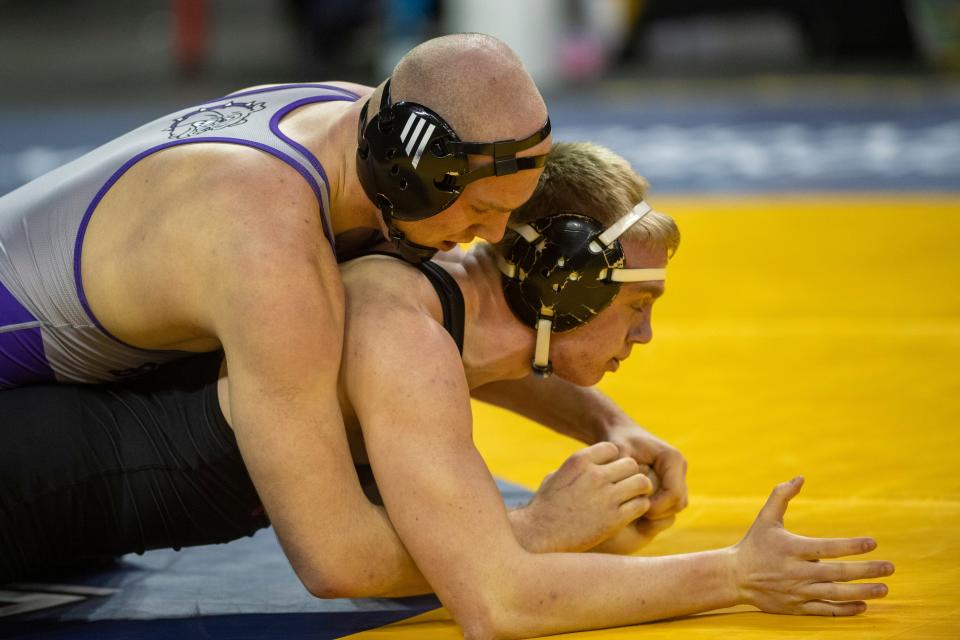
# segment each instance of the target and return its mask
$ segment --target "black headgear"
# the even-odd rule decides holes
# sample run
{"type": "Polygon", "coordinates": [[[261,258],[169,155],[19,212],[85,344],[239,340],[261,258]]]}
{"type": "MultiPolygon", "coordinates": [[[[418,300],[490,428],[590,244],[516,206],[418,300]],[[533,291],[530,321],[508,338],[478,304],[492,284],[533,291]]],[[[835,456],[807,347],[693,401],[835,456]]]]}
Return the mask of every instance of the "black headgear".
{"type": "Polygon", "coordinates": [[[369,99],[362,108],[358,130],[357,170],[360,182],[366,194],[380,209],[392,241],[407,261],[418,262],[428,260],[436,253],[436,249],[410,242],[394,225],[393,220],[416,221],[436,215],[454,202],[468,183],[485,177],[509,175],[518,171],[543,167],[547,155],[517,158],[516,153],[534,146],[548,137],[551,129],[549,117],[540,130],[521,140],[505,140],[494,142],[463,142],[444,119],[432,110],[420,104],[404,101],[391,104],[389,79],[383,89],[379,111],[368,120],[369,99]],[[493,156],[491,164],[469,171],[468,154],[493,156]]]}
{"type": "Polygon", "coordinates": [[[618,237],[652,210],[643,200],[635,208],[606,230],[594,218],[572,213],[560,213],[521,225],[510,226],[518,235],[504,258],[498,255],[506,301],[517,318],[537,331],[536,347],[532,366],[535,373],[545,377],[553,371],[549,359],[550,332],[568,331],[587,322],[612,303],[619,291],[621,283],[664,280],[666,269],[626,269],[623,249],[618,237]]]}

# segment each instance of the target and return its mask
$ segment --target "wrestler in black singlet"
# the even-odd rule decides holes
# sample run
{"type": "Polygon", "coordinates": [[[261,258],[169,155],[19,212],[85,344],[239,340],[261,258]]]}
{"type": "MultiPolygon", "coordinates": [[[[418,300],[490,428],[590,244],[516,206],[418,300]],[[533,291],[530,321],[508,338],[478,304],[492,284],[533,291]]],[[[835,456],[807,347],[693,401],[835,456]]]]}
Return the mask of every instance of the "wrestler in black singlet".
{"type": "MultiPolygon", "coordinates": [[[[253,533],[270,524],[241,457],[234,434],[220,411],[216,385],[222,353],[211,353],[165,365],[151,376],[122,384],[86,385],[50,384],[0,391],[0,584],[66,565],[74,565],[86,557],[118,556],[125,553],[227,542],[253,533]]],[[[437,291],[443,309],[444,325],[462,352],[464,325],[463,297],[454,280],[438,265],[427,263],[418,266],[437,291]]],[[[366,484],[373,480],[369,468],[357,467],[358,477],[366,484]]]]}

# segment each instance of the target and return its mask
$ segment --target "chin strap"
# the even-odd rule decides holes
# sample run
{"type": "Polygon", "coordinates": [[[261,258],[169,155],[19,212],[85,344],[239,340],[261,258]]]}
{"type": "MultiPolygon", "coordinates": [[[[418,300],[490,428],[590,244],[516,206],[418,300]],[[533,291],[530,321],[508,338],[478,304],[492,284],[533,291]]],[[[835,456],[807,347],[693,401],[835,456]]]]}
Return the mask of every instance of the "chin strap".
{"type": "Polygon", "coordinates": [[[403,259],[412,264],[420,264],[429,261],[437,253],[438,249],[428,246],[415,243],[407,239],[404,233],[395,226],[391,213],[391,207],[385,203],[378,202],[384,226],[388,229],[388,239],[396,248],[403,259]]]}
{"type": "Polygon", "coordinates": [[[534,357],[531,365],[534,374],[542,378],[547,378],[552,374],[553,368],[549,358],[550,340],[553,321],[552,317],[553,311],[545,307],[540,310],[540,316],[537,323],[535,348],[534,357]]]}
{"type": "MultiPolygon", "coordinates": [[[[554,312],[550,307],[542,306],[540,310],[535,330],[536,336],[534,355],[531,365],[534,374],[542,378],[547,378],[552,374],[553,368],[549,359],[550,339],[552,332],[553,318],[554,312]]],[[[498,251],[495,255],[499,270],[508,278],[515,278],[517,274],[517,266],[507,261],[498,251]]],[[[524,225],[511,228],[522,235],[532,232],[532,238],[535,242],[540,236],[528,225],[524,225]]]]}

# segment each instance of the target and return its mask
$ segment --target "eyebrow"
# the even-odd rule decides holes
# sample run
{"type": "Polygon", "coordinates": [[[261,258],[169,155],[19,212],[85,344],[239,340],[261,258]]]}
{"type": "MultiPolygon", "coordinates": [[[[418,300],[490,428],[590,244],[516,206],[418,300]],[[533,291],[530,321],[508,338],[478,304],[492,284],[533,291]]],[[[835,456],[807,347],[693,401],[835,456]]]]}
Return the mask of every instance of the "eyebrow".
{"type": "Polygon", "coordinates": [[[665,291],[665,287],[662,285],[655,285],[647,283],[633,283],[632,287],[628,290],[627,294],[636,294],[634,295],[649,294],[655,298],[661,297],[665,291]]]}
{"type": "Polygon", "coordinates": [[[477,201],[476,206],[486,209],[491,209],[502,212],[508,213],[514,210],[509,208],[501,205],[489,202],[483,201],[477,201]]]}

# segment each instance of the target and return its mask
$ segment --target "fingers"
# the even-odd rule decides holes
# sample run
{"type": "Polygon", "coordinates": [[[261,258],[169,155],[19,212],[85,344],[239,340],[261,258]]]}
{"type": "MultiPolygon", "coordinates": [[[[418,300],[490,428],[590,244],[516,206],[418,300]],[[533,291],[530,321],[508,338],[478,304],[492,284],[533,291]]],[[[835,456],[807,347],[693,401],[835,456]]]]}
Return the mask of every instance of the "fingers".
{"type": "Polygon", "coordinates": [[[666,518],[656,519],[651,519],[648,517],[641,518],[634,523],[635,527],[640,534],[646,537],[651,538],[673,525],[676,519],[675,515],[666,518]]]}
{"type": "Polygon", "coordinates": [[[866,610],[866,603],[862,602],[828,602],[820,600],[809,601],[799,606],[799,613],[807,615],[830,616],[851,616],[859,614],[866,610]]]}
{"type": "Polygon", "coordinates": [[[672,515],[684,509],[687,505],[686,468],[686,462],[677,451],[674,455],[669,455],[657,461],[656,469],[661,481],[661,486],[653,500],[651,507],[650,516],[657,516],[672,515]]]}
{"type": "Polygon", "coordinates": [[[614,483],[614,494],[619,501],[623,502],[639,496],[649,496],[652,491],[652,484],[646,476],[641,474],[637,474],[614,483]]]}
{"type": "Polygon", "coordinates": [[[803,484],[803,478],[798,476],[791,481],[779,484],[776,486],[765,504],[758,515],[757,521],[773,526],[782,526],[784,517],[789,501],[798,494],[803,484]]]}
{"type": "Polygon", "coordinates": [[[799,536],[793,536],[800,542],[801,548],[800,557],[811,559],[836,558],[867,553],[874,550],[877,545],[876,541],[870,537],[852,538],[814,538],[799,536]]]}
{"type": "Polygon", "coordinates": [[[625,524],[641,517],[649,510],[650,500],[646,497],[641,496],[629,500],[623,503],[619,507],[619,512],[621,517],[621,521],[625,524]]]}
{"type": "Polygon", "coordinates": [[[651,481],[654,493],[658,492],[662,486],[662,482],[658,473],[647,465],[640,464],[640,472],[647,476],[651,481]]]}
{"type": "Polygon", "coordinates": [[[578,452],[579,453],[573,455],[581,454],[585,455],[592,462],[596,464],[606,464],[615,461],[620,457],[620,453],[618,447],[614,444],[610,442],[599,442],[578,452]]]}
{"type": "Polygon", "coordinates": [[[878,583],[815,583],[808,587],[806,593],[809,597],[821,600],[826,600],[842,602],[881,598],[887,596],[888,590],[886,585],[878,583]]]}
{"type": "Polygon", "coordinates": [[[894,565],[887,561],[860,561],[856,562],[826,562],[810,563],[810,577],[819,582],[846,582],[854,580],[871,579],[892,575],[895,570],[894,565]]]}
{"type": "Polygon", "coordinates": [[[639,464],[632,458],[624,457],[604,465],[602,465],[602,469],[607,478],[612,482],[618,482],[631,477],[637,476],[646,477],[639,473],[639,464]]]}

